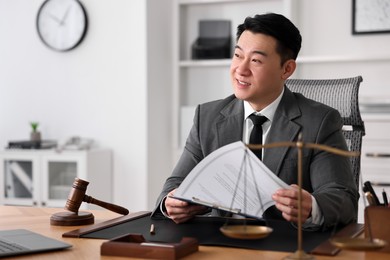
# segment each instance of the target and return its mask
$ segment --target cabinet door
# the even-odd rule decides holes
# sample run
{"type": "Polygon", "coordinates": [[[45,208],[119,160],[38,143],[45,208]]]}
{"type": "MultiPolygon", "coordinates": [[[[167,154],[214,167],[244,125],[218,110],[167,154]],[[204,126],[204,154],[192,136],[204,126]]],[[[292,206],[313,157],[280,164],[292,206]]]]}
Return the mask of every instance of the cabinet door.
{"type": "Polygon", "coordinates": [[[30,154],[16,153],[10,153],[5,155],[1,155],[0,166],[0,203],[8,205],[29,205],[34,206],[39,204],[39,189],[37,188],[40,182],[39,167],[39,157],[30,154]]]}
{"type": "Polygon", "coordinates": [[[68,154],[63,153],[51,155],[42,156],[42,190],[41,188],[42,196],[42,206],[59,207],[64,207],[68,196],[75,178],[77,177],[84,178],[86,170],[85,167],[85,156],[83,152],[78,153],[68,154]]]}

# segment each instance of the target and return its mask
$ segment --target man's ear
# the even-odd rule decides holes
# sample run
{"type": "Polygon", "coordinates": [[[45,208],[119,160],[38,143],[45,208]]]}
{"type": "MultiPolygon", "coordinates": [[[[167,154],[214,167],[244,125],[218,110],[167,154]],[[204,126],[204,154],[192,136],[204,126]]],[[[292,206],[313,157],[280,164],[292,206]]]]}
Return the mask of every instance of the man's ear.
{"type": "Polygon", "coordinates": [[[283,65],[283,72],[282,76],[281,76],[283,80],[285,80],[289,78],[294,72],[296,68],[296,64],[295,60],[292,59],[288,59],[283,65]]]}

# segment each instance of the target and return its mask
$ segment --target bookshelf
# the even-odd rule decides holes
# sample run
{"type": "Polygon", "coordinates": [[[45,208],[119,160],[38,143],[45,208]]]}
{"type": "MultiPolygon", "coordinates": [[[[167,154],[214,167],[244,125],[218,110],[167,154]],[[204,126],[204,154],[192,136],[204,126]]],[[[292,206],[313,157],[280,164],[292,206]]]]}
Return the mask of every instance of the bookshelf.
{"type": "Polygon", "coordinates": [[[222,19],[231,21],[232,50],[235,40],[235,32],[238,24],[242,23],[245,17],[268,12],[275,12],[283,14],[291,19],[295,15],[296,3],[292,0],[175,0],[173,8],[174,15],[173,20],[174,31],[173,36],[173,109],[174,120],[173,135],[175,152],[174,153],[174,158],[178,158],[184,146],[186,138],[190,129],[196,105],[209,101],[226,97],[232,93],[229,75],[230,59],[196,60],[191,60],[191,46],[198,36],[198,24],[200,20],[215,20],[222,19]]]}

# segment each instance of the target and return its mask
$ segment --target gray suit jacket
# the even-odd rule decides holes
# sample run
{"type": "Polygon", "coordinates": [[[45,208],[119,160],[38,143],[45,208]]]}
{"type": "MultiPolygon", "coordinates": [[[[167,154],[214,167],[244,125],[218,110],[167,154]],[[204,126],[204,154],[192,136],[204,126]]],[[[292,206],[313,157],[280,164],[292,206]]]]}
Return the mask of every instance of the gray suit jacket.
{"type": "MultiPolygon", "coordinates": [[[[161,213],[158,206],[168,192],[178,187],[187,175],[202,159],[215,150],[230,143],[242,140],[244,113],[243,102],[233,95],[223,99],[199,105],[196,110],[193,126],[188,137],[183,153],[171,175],[167,180],[157,201],[157,206],[152,215],[156,216],[161,213]]],[[[303,149],[303,188],[314,196],[324,216],[324,229],[336,224],[345,224],[356,221],[357,214],[358,196],[357,188],[353,177],[349,158],[335,155],[320,150],[303,149]]],[[[300,132],[304,142],[318,143],[347,150],[347,146],[341,130],[342,126],[341,118],[337,110],[306,98],[300,94],[292,92],[287,87],[273,119],[266,143],[285,141],[296,141],[300,132]]],[[[270,148],[265,151],[263,161],[271,171],[288,184],[297,184],[297,152],[295,148],[284,147],[282,148],[270,148]]],[[[280,213],[274,206],[269,216],[280,217],[280,213]]]]}

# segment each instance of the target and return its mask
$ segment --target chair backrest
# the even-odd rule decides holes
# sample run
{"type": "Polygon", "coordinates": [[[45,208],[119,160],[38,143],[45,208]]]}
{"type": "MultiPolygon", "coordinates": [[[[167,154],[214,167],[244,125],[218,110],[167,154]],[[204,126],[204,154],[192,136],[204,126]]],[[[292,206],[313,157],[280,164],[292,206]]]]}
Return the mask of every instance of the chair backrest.
{"type": "MultiPolygon", "coordinates": [[[[359,108],[358,95],[360,84],[362,81],[362,76],[351,77],[353,78],[331,79],[289,79],[286,81],[286,85],[291,91],[300,93],[306,97],[325,104],[338,110],[342,118],[344,126],[342,130],[350,151],[356,151],[361,152],[362,138],[365,134],[365,130],[364,123],[361,117],[359,108]]],[[[359,186],[360,166],[361,156],[351,158],[353,173],[356,179],[357,188],[359,186]]]]}

